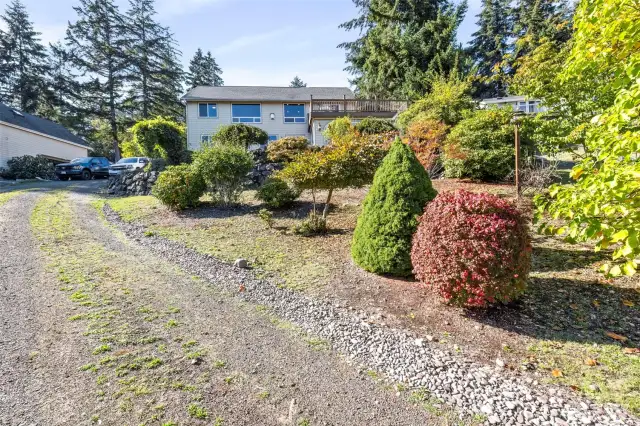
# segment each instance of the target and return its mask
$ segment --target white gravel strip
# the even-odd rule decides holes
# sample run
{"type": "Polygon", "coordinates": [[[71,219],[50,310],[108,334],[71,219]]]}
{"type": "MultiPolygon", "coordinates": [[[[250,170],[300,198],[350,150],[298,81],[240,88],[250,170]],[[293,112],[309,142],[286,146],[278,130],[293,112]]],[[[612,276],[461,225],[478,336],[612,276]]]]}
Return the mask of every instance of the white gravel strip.
{"type": "Polygon", "coordinates": [[[156,236],[144,236],[144,226],[123,222],[107,204],[104,209],[106,218],[121,229],[126,235],[165,259],[225,290],[232,292],[248,302],[268,306],[274,314],[299,326],[306,331],[329,341],[333,348],[356,362],[416,389],[425,389],[432,395],[452,406],[462,415],[485,414],[488,424],[520,425],[640,425],[640,420],[613,403],[602,406],[580,397],[565,388],[539,384],[530,377],[518,377],[500,369],[473,363],[435,347],[403,330],[392,329],[365,322],[363,314],[336,306],[326,301],[316,300],[258,278],[249,270],[237,268],[210,256],[201,254],[178,243],[156,236]],[[238,291],[242,284],[244,291],[238,291]]]}

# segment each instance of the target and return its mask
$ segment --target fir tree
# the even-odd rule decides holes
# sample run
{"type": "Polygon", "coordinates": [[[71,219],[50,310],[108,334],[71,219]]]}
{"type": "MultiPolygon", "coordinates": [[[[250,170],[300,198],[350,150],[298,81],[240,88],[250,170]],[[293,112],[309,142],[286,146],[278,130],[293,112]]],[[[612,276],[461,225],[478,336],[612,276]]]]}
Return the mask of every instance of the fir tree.
{"type": "Polygon", "coordinates": [[[437,194],[432,185],[427,173],[410,148],[398,139],[393,144],[375,174],[372,186],[364,201],[363,208],[358,220],[353,239],[351,250],[354,261],[364,269],[371,272],[404,276],[410,275],[412,271],[410,255],[412,237],[417,227],[417,217],[422,213],[426,203],[434,198],[437,194]]]}
{"type": "Polygon", "coordinates": [[[448,0],[353,0],[359,10],[360,16],[341,25],[340,27],[351,31],[359,29],[361,37],[352,42],[342,43],[338,47],[346,49],[347,70],[355,77],[350,81],[356,86],[359,93],[367,97],[386,97],[413,98],[423,95],[430,87],[430,78],[437,74],[447,75],[456,72],[460,67],[460,47],[456,41],[456,33],[467,7],[465,0],[458,5],[448,0]]]}
{"type": "Polygon", "coordinates": [[[35,113],[42,96],[44,85],[44,76],[46,72],[46,51],[39,37],[40,33],[36,32],[26,10],[25,6],[18,0],[14,0],[6,7],[5,14],[0,17],[7,27],[6,31],[0,31],[0,101],[6,103],[27,113],[35,113]]]}
{"type": "Polygon", "coordinates": [[[503,59],[509,52],[509,39],[512,32],[511,28],[509,0],[483,0],[483,6],[477,22],[478,31],[473,34],[473,38],[470,43],[470,52],[474,62],[478,79],[475,90],[477,96],[482,98],[503,96],[507,95],[506,72],[503,59]]]}
{"type": "Polygon", "coordinates": [[[212,57],[211,52],[207,52],[207,55],[203,55],[202,51],[199,47],[194,56],[190,62],[189,70],[186,81],[189,88],[193,88],[199,86],[220,86],[224,85],[224,81],[220,75],[224,72],[222,70],[218,65],[214,58],[212,57]]]}
{"type": "Polygon", "coordinates": [[[134,117],[145,119],[157,115],[178,117],[182,115],[182,108],[179,102],[179,98],[182,91],[183,72],[179,61],[180,53],[177,49],[177,44],[168,28],[161,26],[155,19],[154,0],[130,0],[130,9],[128,13],[128,26],[132,72],[129,79],[131,86],[128,103],[134,117]]]}
{"type": "Polygon", "coordinates": [[[304,82],[296,75],[294,79],[291,82],[289,87],[296,88],[308,87],[306,86],[308,85],[304,82]]]}
{"type": "Polygon", "coordinates": [[[80,0],[80,6],[74,7],[79,19],[68,27],[66,39],[71,52],[73,65],[83,74],[83,96],[95,105],[91,112],[93,117],[106,119],[109,123],[116,161],[120,158],[120,135],[118,131],[124,104],[124,88],[129,75],[130,65],[128,51],[129,46],[127,21],[112,0],[80,0]]]}

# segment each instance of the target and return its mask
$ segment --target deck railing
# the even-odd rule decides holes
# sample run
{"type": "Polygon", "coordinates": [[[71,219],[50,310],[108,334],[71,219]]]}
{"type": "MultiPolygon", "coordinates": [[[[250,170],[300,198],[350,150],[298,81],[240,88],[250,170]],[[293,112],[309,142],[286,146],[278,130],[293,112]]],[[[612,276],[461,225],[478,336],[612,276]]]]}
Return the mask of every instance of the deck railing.
{"type": "Polygon", "coordinates": [[[397,113],[404,111],[408,108],[408,101],[386,100],[343,99],[333,100],[320,100],[312,99],[312,112],[358,113],[390,112],[397,113]]]}

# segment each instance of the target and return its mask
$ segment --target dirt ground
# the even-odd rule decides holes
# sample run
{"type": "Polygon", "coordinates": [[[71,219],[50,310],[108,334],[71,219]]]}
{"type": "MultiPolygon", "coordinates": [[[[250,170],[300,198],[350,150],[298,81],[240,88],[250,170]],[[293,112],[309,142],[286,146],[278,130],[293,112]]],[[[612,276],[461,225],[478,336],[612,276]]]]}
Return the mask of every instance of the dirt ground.
{"type": "Polygon", "coordinates": [[[71,193],[30,190],[8,199],[0,208],[0,315],[2,330],[0,349],[0,424],[7,425],[227,425],[414,425],[451,424],[408,402],[408,394],[390,389],[348,364],[333,352],[310,343],[294,329],[188,275],[172,265],[150,255],[106,224],[86,196],[70,187],[71,193]]]}
{"type": "MultiPolygon", "coordinates": [[[[534,239],[533,265],[528,292],[520,301],[507,306],[499,305],[487,310],[469,310],[448,306],[416,281],[368,274],[353,264],[350,254],[350,242],[366,189],[338,191],[335,195],[329,221],[330,232],[326,235],[311,237],[296,236],[291,230],[310,210],[310,198],[304,195],[293,209],[274,211],[275,225],[270,229],[256,216],[260,206],[247,191],[242,207],[224,210],[205,205],[198,209],[181,213],[170,212],[149,196],[109,202],[125,219],[144,223],[151,231],[186,244],[198,250],[231,261],[242,256],[273,279],[282,279],[283,284],[307,293],[366,311],[369,321],[411,330],[422,336],[430,336],[445,348],[480,362],[495,365],[498,358],[517,374],[532,375],[538,380],[565,384],[599,401],[620,403],[636,413],[640,412],[640,358],[635,351],[640,341],[640,283],[637,277],[606,280],[596,270],[608,259],[609,253],[594,253],[589,246],[567,244],[560,239],[532,234],[534,239]]],[[[512,199],[514,188],[504,185],[482,185],[459,181],[437,180],[434,185],[438,191],[461,189],[492,193],[512,199]]],[[[530,201],[526,196],[519,206],[526,210],[532,209],[530,201]]]]}

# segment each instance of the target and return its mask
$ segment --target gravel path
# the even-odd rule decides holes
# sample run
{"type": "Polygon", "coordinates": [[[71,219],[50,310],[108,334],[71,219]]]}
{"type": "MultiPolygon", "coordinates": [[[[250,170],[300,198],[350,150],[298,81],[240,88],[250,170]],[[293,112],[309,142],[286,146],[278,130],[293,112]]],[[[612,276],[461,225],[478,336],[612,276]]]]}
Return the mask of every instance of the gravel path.
{"type": "Polygon", "coordinates": [[[85,405],[84,397],[88,388],[93,393],[93,386],[87,378],[71,374],[83,361],[82,351],[86,346],[77,327],[65,320],[70,311],[54,277],[44,271],[45,261],[30,230],[29,215],[39,195],[34,193],[27,193],[13,198],[0,208],[0,311],[0,425],[28,425],[81,424],[80,416],[85,405]]]}
{"type": "Polygon", "coordinates": [[[525,379],[512,377],[498,366],[493,368],[468,362],[460,357],[444,352],[424,339],[419,339],[400,330],[390,329],[367,323],[364,315],[318,300],[314,300],[287,289],[280,288],[256,277],[250,270],[239,269],[206,255],[200,254],[182,245],[157,236],[148,236],[141,225],[125,223],[106,205],[105,216],[128,236],[159,256],[204,279],[217,287],[234,293],[240,298],[249,302],[268,306],[278,316],[298,325],[309,332],[328,340],[334,348],[355,362],[417,389],[426,389],[433,395],[454,406],[465,415],[485,415],[489,424],[520,425],[640,425],[640,421],[615,405],[600,406],[577,396],[565,388],[542,385],[530,378],[525,379]]]}

